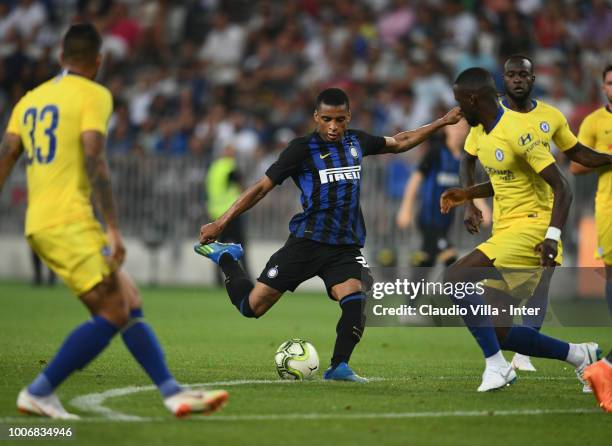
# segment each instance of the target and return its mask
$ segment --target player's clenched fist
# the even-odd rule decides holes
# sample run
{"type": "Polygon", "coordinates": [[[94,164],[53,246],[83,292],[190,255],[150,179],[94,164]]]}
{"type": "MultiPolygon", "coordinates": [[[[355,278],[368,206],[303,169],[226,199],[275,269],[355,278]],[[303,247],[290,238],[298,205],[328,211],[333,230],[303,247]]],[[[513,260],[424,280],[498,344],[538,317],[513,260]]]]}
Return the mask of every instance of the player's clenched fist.
{"type": "Polygon", "coordinates": [[[454,107],[446,113],[446,115],[442,118],[444,122],[448,125],[453,125],[457,123],[462,119],[463,115],[461,111],[460,107],[454,107]]]}
{"type": "Polygon", "coordinates": [[[468,199],[468,195],[466,190],[461,188],[450,188],[442,193],[440,200],[440,207],[441,213],[445,214],[449,213],[451,209],[461,204],[465,203],[468,199]]]}
{"type": "Polygon", "coordinates": [[[558,242],[554,240],[550,239],[545,239],[544,241],[535,246],[535,252],[540,254],[540,262],[541,266],[546,267],[552,267],[556,266],[556,259],[558,252],[558,242]]]}
{"type": "Polygon", "coordinates": [[[208,244],[213,242],[219,237],[223,230],[220,224],[216,222],[212,222],[202,226],[200,232],[199,240],[201,244],[208,244]]]}

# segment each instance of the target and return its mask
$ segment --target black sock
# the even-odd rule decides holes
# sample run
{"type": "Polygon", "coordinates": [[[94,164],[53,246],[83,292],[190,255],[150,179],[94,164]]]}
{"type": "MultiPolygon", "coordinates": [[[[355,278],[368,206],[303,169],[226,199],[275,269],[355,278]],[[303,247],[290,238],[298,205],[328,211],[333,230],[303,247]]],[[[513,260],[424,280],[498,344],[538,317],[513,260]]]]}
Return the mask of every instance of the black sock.
{"type": "Polygon", "coordinates": [[[249,295],[254,286],[240,265],[231,255],[226,253],[222,255],[219,260],[219,264],[226,277],[225,282],[227,293],[232,303],[243,316],[251,318],[256,317],[251,308],[248,301],[249,295]]]}
{"type": "Polygon", "coordinates": [[[356,345],[360,340],[365,327],[365,316],[363,312],[365,296],[360,292],[345,296],[339,303],[343,311],[336,327],[337,336],[331,363],[332,369],[342,362],[348,362],[353,351],[356,345]]]}

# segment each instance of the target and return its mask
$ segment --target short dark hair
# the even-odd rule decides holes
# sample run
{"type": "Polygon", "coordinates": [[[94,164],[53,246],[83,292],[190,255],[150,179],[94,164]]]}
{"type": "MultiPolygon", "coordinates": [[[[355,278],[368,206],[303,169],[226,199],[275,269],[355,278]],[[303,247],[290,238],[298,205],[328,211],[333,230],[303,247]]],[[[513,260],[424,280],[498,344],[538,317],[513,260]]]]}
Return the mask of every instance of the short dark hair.
{"type": "Polygon", "coordinates": [[[528,61],[530,65],[532,70],[533,70],[534,64],[532,60],[528,57],[522,54],[513,54],[507,58],[504,64],[504,69],[507,64],[514,61],[520,61],[524,60],[528,61]]]}
{"type": "Polygon", "coordinates": [[[606,81],[605,80],[606,77],[608,72],[612,71],[612,64],[608,64],[604,69],[602,75],[602,80],[606,81]]]}
{"type": "Polygon", "coordinates": [[[89,23],[81,23],[72,25],[65,34],[63,42],[63,53],[65,59],[73,62],[84,63],[93,63],[98,55],[102,44],[102,38],[94,26],[89,23]]]}
{"type": "Polygon", "coordinates": [[[338,106],[345,105],[347,110],[351,109],[350,108],[349,99],[346,93],[342,89],[336,88],[329,88],[320,92],[317,97],[315,107],[317,110],[322,103],[332,106],[338,106]]]}
{"type": "Polygon", "coordinates": [[[490,73],[485,69],[478,67],[473,67],[465,70],[459,74],[455,81],[455,83],[458,87],[476,91],[490,88],[495,91],[496,91],[495,83],[490,73]]]}

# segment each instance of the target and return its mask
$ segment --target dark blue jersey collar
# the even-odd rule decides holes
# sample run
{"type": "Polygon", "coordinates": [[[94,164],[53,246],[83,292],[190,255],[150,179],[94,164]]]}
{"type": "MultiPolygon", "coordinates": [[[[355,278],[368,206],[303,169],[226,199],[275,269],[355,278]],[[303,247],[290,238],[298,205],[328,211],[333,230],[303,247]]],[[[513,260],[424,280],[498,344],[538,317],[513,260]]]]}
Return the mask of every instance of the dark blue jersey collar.
{"type": "Polygon", "coordinates": [[[500,121],[505,112],[504,108],[500,106],[498,108],[496,117],[492,127],[490,131],[488,132],[485,131],[485,133],[490,134],[495,128],[500,121]]]}

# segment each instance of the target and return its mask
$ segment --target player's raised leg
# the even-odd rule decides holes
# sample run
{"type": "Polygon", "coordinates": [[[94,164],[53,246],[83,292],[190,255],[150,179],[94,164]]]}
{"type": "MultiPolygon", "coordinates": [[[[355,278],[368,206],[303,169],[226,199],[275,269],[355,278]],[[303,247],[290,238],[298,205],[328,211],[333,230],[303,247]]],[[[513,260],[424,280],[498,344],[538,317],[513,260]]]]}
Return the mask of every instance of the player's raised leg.
{"type": "Polygon", "coordinates": [[[258,318],[266,312],[279,300],[283,293],[259,281],[253,284],[240,264],[243,253],[241,246],[237,244],[215,242],[206,245],[198,244],[194,246],[195,252],[210,259],[220,266],[225,276],[226,289],[231,302],[242,315],[248,318],[258,318]]]}
{"type": "Polygon", "coordinates": [[[587,393],[591,391],[583,376],[585,368],[598,360],[601,352],[597,343],[592,342],[575,344],[547,336],[539,332],[532,327],[521,325],[514,325],[505,332],[505,335],[500,334],[500,344],[502,349],[516,352],[527,356],[560,360],[571,364],[575,369],[577,377],[583,384],[583,391],[587,393]]]}

